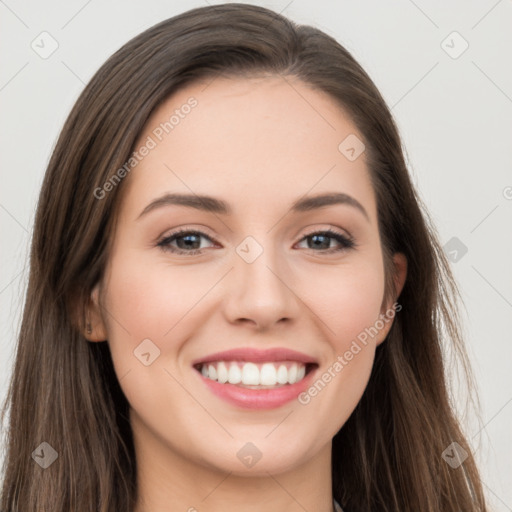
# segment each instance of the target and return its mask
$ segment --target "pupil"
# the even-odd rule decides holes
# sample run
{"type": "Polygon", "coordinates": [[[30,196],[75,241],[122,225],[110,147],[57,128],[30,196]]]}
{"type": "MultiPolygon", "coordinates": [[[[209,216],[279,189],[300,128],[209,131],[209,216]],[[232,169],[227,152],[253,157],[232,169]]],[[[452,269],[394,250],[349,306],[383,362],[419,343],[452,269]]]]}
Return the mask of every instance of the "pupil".
{"type": "MultiPolygon", "coordinates": [[[[312,238],[313,238],[315,242],[320,238],[320,239],[323,238],[325,243],[325,240],[327,240],[327,244],[323,243],[324,248],[329,248],[329,244],[328,239],[329,238],[324,235],[313,235],[312,238]]],[[[314,245],[317,247],[322,245],[322,243],[314,245]]]]}
{"type": "MultiPolygon", "coordinates": [[[[180,240],[182,240],[186,243],[184,244],[185,248],[194,248],[194,249],[198,248],[197,243],[195,245],[197,246],[194,246],[194,240],[191,241],[190,238],[197,237],[197,235],[189,235],[183,236],[177,239],[178,241],[178,246],[180,246],[180,240]]],[[[179,247],[182,248],[184,247],[179,247]]]]}

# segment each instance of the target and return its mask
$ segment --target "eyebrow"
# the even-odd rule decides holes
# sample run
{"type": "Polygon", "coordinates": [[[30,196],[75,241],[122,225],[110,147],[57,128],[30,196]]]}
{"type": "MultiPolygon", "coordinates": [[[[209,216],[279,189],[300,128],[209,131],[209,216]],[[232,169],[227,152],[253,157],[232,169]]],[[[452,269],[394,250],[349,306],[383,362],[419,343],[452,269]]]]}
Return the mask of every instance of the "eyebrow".
{"type": "MultiPolygon", "coordinates": [[[[171,205],[177,205],[217,214],[232,215],[232,210],[228,203],[223,200],[211,196],[203,195],[167,193],[148,204],[141,213],[137,219],[158,208],[171,205]]],[[[298,199],[291,205],[291,211],[299,213],[313,210],[337,204],[343,204],[351,206],[360,211],[369,222],[370,220],[369,215],[361,203],[351,196],[344,193],[328,193],[298,199]]]]}

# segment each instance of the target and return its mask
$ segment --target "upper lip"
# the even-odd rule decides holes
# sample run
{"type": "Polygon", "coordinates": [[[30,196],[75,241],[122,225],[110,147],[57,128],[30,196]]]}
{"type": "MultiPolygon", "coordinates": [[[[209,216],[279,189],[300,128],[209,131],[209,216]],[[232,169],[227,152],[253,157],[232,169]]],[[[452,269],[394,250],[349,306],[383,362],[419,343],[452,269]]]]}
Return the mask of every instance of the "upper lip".
{"type": "Polygon", "coordinates": [[[193,366],[210,362],[221,361],[234,361],[257,362],[297,361],[304,363],[311,363],[318,364],[315,358],[309,355],[297,351],[279,347],[264,350],[251,348],[238,348],[225,351],[217,352],[195,360],[192,363],[193,366]]]}

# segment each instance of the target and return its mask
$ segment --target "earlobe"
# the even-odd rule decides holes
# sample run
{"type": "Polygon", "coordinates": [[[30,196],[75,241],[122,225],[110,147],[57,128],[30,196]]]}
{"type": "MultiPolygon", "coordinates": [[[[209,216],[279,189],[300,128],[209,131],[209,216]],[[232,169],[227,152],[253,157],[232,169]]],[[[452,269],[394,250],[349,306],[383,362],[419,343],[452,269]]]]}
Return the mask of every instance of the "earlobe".
{"type": "Polygon", "coordinates": [[[85,331],[84,336],[88,341],[95,342],[106,341],[108,337],[106,328],[102,313],[101,306],[99,300],[99,284],[97,284],[91,293],[89,303],[86,308],[85,331]]]}

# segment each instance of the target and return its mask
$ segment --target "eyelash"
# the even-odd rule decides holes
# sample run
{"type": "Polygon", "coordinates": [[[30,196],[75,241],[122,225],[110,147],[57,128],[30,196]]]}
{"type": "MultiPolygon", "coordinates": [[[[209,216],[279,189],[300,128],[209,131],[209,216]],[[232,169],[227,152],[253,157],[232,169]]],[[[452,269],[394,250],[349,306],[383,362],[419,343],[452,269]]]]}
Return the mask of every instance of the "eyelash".
{"type": "MultiPolygon", "coordinates": [[[[175,248],[170,246],[170,243],[177,239],[185,235],[191,235],[202,236],[213,242],[212,238],[200,231],[194,230],[181,229],[165,237],[156,244],[164,251],[167,251],[180,255],[193,255],[200,254],[204,249],[194,249],[190,251],[175,248]]],[[[333,248],[321,251],[317,251],[310,249],[314,252],[321,252],[329,254],[336,253],[354,248],[357,246],[353,238],[350,238],[332,229],[327,229],[325,230],[314,231],[304,236],[300,241],[301,242],[306,239],[315,235],[326,235],[334,239],[341,244],[340,248],[333,248]]]]}

